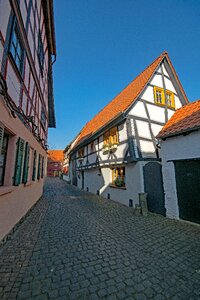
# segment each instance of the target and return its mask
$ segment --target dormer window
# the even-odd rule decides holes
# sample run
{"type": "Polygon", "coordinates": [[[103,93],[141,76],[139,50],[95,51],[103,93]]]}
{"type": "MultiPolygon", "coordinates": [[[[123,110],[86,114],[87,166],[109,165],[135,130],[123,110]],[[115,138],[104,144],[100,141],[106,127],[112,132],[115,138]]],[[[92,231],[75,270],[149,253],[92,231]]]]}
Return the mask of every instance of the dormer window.
{"type": "Polygon", "coordinates": [[[21,75],[23,75],[24,56],[24,51],[23,44],[22,44],[19,31],[16,21],[15,21],[13,26],[13,30],[10,43],[10,52],[17,68],[21,75]]]}

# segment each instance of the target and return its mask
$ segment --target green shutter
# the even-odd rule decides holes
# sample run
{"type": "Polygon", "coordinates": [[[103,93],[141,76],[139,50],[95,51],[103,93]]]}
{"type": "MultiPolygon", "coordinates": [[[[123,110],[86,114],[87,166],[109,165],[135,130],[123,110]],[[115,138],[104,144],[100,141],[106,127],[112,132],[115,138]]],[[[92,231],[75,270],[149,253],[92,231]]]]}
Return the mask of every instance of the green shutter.
{"type": "Polygon", "coordinates": [[[39,180],[40,179],[41,167],[41,155],[39,154],[38,162],[38,166],[37,179],[39,180]]]}
{"type": "Polygon", "coordinates": [[[41,178],[45,177],[44,176],[44,157],[42,157],[42,165],[41,174],[41,178]]]}
{"type": "Polygon", "coordinates": [[[25,152],[24,165],[23,174],[22,183],[26,184],[28,180],[29,163],[30,147],[28,143],[28,142],[26,143],[25,152]]]}
{"type": "Polygon", "coordinates": [[[21,178],[23,162],[24,153],[24,149],[25,141],[23,139],[19,138],[17,144],[16,160],[15,167],[15,171],[14,176],[13,185],[18,186],[21,182],[21,178]]]}
{"type": "Polygon", "coordinates": [[[36,173],[36,165],[37,153],[35,149],[34,153],[33,168],[32,176],[32,180],[35,181],[36,173]]]}

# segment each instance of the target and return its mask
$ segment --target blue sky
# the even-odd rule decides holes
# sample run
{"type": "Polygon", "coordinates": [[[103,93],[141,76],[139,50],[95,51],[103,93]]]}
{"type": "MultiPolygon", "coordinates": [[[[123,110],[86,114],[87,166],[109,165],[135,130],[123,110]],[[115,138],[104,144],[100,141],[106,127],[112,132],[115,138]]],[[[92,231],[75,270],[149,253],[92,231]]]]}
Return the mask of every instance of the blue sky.
{"type": "Polygon", "coordinates": [[[49,139],[48,144],[51,149],[63,149],[78,133],[85,124],[158,56],[165,50],[167,50],[185,91],[190,101],[194,101],[200,98],[200,0],[194,0],[93,0],[54,0],[57,53],[57,59],[54,65],[54,91],[57,129],[49,129],[49,139]]]}

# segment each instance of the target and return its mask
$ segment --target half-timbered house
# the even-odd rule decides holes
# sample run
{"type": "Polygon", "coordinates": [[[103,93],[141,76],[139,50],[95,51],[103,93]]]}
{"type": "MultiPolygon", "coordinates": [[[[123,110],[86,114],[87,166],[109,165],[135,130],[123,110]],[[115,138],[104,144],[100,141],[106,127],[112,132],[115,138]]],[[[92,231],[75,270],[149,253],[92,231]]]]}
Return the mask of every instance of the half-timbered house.
{"type": "Polygon", "coordinates": [[[53,9],[53,0],[46,1],[42,0],[27,0],[21,1],[13,0],[7,1],[0,1],[0,238],[1,240],[26,213],[39,198],[42,195],[43,183],[46,167],[46,156],[48,127],[55,127],[55,121],[53,91],[52,68],[53,63],[56,52],[53,9]]]}
{"type": "Polygon", "coordinates": [[[90,192],[101,195],[106,198],[115,200],[129,206],[135,206],[139,201],[139,193],[148,192],[148,204],[149,210],[163,214],[165,214],[161,167],[159,153],[159,146],[157,143],[156,136],[171,116],[172,116],[176,109],[188,103],[187,98],[173,66],[167,53],[165,51],[139,75],[121,92],[89,122],[85,126],[73,142],[70,151],[70,175],[72,184],[77,185],[78,187],[90,192]]]}

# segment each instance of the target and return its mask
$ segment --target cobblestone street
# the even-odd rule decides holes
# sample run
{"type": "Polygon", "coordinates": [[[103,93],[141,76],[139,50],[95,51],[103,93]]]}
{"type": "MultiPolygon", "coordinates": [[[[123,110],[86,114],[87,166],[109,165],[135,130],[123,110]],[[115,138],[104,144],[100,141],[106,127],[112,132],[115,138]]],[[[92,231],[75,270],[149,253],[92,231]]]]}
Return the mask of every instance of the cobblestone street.
{"type": "Polygon", "coordinates": [[[126,207],[109,200],[105,200],[97,196],[81,191],[57,178],[48,178],[45,185],[44,194],[30,214],[6,244],[0,249],[0,299],[42,299],[128,299],[186,299],[200,299],[200,226],[193,225],[153,215],[146,217],[134,216],[131,208],[126,207]]]}

